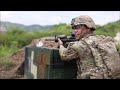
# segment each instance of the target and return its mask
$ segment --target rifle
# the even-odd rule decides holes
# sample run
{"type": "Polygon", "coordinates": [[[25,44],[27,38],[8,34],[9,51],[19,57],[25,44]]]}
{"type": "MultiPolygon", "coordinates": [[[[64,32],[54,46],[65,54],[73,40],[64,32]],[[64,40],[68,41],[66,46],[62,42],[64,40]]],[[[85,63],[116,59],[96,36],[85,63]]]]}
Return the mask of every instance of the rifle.
{"type": "Polygon", "coordinates": [[[64,47],[67,47],[68,43],[71,42],[77,41],[75,38],[75,34],[73,33],[72,32],[70,37],[68,37],[64,35],[60,35],[56,36],[56,34],[54,39],[47,39],[44,41],[52,41],[55,40],[53,41],[58,42],[58,38],[60,38],[60,39],[63,43],[64,47]]]}
{"type": "Polygon", "coordinates": [[[75,36],[72,32],[71,35],[69,38],[67,36],[63,35],[56,36],[55,34],[55,42],[58,42],[58,38],[60,38],[60,39],[63,43],[64,44],[67,42],[72,42],[76,41],[75,36]]]}

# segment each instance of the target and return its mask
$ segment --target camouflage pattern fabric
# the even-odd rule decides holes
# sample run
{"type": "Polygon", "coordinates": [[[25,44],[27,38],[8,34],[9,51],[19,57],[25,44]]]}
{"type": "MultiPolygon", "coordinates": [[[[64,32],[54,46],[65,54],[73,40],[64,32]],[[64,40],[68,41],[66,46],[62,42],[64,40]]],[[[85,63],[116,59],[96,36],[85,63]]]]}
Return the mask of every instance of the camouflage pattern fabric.
{"type": "Polygon", "coordinates": [[[100,68],[102,71],[105,79],[106,78],[112,78],[114,79],[120,77],[120,58],[118,53],[114,42],[112,38],[108,36],[105,37],[105,36],[98,35],[96,36],[100,38],[95,40],[95,37],[94,36],[92,37],[87,38],[82,41],[85,41],[87,43],[91,50],[94,57],[95,63],[96,61],[96,66],[100,68]]]}
{"type": "MultiPolygon", "coordinates": [[[[110,72],[108,73],[107,65],[104,63],[101,57],[101,54],[97,51],[96,50],[98,49],[94,49],[87,45],[90,44],[92,46],[94,46],[94,43],[96,43],[104,39],[105,37],[106,36],[94,35],[96,36],[92,35],[85,35],[87,36],[83,38],[79,41],[73,42],[71,42],[67,48],[65,48],[62,46],[60,46],[59,52],[62,59],[62,60],[67,61],[74,59],[76,59],[78,70],[77,75],[77,79],[88,79],[86,78],[93,79],[107,79],[111,78],[110,76],[110,72]],[[87,43],[83,40],[87,40],[88,44],[85,44],[87,43]],[[92,49],[94,50],[91,50],[92,49]]],[[[119,67],[120,65],[117,64],[118,68],[117,70],[119,70],[120,69],[119,67]]],[[[105,57],[108,58],[108,56],[105,57]]],[[[109,65],[111,65],[110,62],[109,65]]],[[[120,60],[116,60],[119,61],[120,61],[120,60]]],[[[120,59],[119,57],[118,59],[120,59]]],[[[114,67],[115,69],[115,66],[114,67]]]]}
{"type": "Polygon", "coordinates": [[[86,15],[82,16],[79,16],[75,18],[72,19],[71,24],[72,26],[77,25],[83,24],[88,26],[90,28],[96,29],[96,26],[94,22],[91,17],[90,17],[86,15]]]}
{"type": "Polygon", "coordinates": [[[82,41],[78,41],[74,42],[71,42],[67,48],[65,48],[62,46],[60,46],[59,52],[62,59],[62,60],[67,61],[71,60],[76,59],[78,71],[77,74],[77,79],[86,78],[89,76],[91,76],[90,73],[91,70],[95,68],[95,64],[94,59],[92,55],[92,53],[90,49],[87,45],[85,45],[87,44],[82,41]]]}

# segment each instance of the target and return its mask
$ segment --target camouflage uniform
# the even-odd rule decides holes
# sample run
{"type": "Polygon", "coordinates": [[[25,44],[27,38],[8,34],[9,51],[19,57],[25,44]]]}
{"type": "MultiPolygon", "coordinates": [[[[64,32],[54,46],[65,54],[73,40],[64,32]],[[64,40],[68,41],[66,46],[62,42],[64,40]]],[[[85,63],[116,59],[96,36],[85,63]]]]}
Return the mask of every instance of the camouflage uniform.
{"type": "MultiPolygon", "coordinates": [[[[80,79],[88,79],[86,78],[95,79],[102,79],[104,78],[103,73],[104,72],[99,70],[102,70],[96,67],[96,62],[94,60],[94,56],[93,58],[92,52],[88,45],[83,41],[86,37],[87,38],[91,41],[89,42],[95,42],[99,39],[101,39],[101,37],[97,35],[91,34],[89,34],[87,35],[78,41],[74,42],[70,42],[67,48],[66,48],[61,45],[60,46],[59,52],[62,60],[66,61],[73,60],[73,59],[76,60],[77,64],[78,71],[77,72],[77,77],[75,78],[80,79]]],[[[88,16],[79,16],[81,17],[77,17],[73,19],[72,18],[71,24],[72,26],[82,24],[87,25],[89,28],[96,29],[95,24],[92,19],[88,16]]]]}
{"type": "Polygon", "coordinates": [[[78,71],[77,74],[77,79],[84,79],[88,78],[93,79],[102,79],[104,78],[103,73],[102,71],[97,71],[100,69],[96,67],[96,63],[100,64],[98,63],[100,62],[96,62],[95,63],[94,58],[92,54],[92,51],[91,50],[88,46],[83,40],[83,39],[88,38],[90,38],[90,42],[95,42],[100,39],[101,39],[101,37],[97,35],[89,34],[90,35],[85,35],[87,36],[78,41],[74,42],[70,42],[69,46],[66,48],[65,48],[62,46],[60,46],[59,52],[62,59],[62,60],[67,61],[71,60],[76,59],[78,71]],[[95,41],[92,41],[93,40],[95,41]]]}

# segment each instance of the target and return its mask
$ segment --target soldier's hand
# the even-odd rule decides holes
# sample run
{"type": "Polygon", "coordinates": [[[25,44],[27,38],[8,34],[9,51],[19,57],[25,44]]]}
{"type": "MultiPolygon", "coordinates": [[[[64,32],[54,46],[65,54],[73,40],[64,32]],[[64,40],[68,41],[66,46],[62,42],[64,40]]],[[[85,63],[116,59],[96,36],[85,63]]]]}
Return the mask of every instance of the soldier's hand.
{"type": "Polygon", "coordinates": [[[58,39],[58,42],[59,46],[64,44],[63,43],[60,39],[59,37],[58,39]]]}

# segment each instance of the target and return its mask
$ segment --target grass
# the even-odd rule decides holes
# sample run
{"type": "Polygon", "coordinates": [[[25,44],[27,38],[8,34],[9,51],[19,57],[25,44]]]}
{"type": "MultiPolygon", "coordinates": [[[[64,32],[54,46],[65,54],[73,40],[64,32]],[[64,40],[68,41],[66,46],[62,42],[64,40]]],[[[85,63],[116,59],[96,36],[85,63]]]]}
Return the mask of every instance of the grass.
{"type": "Polygon", "coordinates": [[[17,48],[15,47],[1,46],[0,47],[0,57],[3,56],[8,56],[17,51],[17,48]]]}
{"type": "Polygon", "coordinates": [[[10,67],[14,66],[15,64],[15,62],[9,59],[9,56],[13,54],[13,53],[17,51],[17,48],[13,47],[15,48],[11,48],[6,46],[0,46],[0,67],[3,67],[7,69],[10,67]]]}

